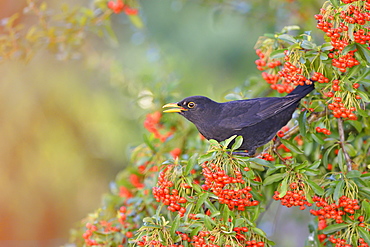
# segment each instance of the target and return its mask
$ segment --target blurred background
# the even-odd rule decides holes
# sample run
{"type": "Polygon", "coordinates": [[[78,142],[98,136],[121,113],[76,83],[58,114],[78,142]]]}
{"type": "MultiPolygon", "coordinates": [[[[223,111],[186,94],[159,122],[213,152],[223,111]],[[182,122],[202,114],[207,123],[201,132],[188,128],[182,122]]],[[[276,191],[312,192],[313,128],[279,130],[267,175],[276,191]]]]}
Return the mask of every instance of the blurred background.
{"type": "MultiPolygon", "coordinates": [[[[83,217],[98,208],[103,194],[109,191],[109,182],[113,180],[118,171],[129,165],[130,148],[141,143],[144,130],[142,123],[146,114],[158,109],[163,102],[177,100],[190,95],[205,95],[219,101],[224,101],[226,95],[237,87],[249,84],[251,92],[265,89],[250,83],[249,78],[260,76],[253,62],[257,59],[253,47],[259,36],[281,30],[286,25],[298,24],[305,30],[314,30],[315,23],[313,15],[317,13],[323,2],[318,0],[222,1],[142,0],[140,4],[140,16],[144,23],[144,28],[136,29],[125,14],[112,15],[112,26],[117,36],[116,42],[90,35],[81,46],[82,52],[78,53],[71,59],[66,60],[59,54],[43,49],[38,50],[30,61],[10,61],[3,58],[0,64],[0,189],[0,247],[25,246],[58,246],[68,241],[69,230],[83,217]]],[[[27,6],[26,0],[2,0],[0,4],[0,19],[6,18],[17,12],[23,13],[23,9],[27,6]]],[[[85,0],[63,1],[73,7],[88,6],[92,2],[85,0]]],[[[48,8],[58,12],[61,7],[61,1],[48,0],[48,8]]],[[[18,21],[24,25],[32,24],[33,19],[23,14],[18,21]]],[[[293,246],[298,246],[290,235],[293,246]]],[[[304,223],[301,231],[307,231],[304,223]]],[[[296,225],[289,229],[297,230],[296,225]]],[[[284,217],[284,211],[278,216],[284,217]]]]}

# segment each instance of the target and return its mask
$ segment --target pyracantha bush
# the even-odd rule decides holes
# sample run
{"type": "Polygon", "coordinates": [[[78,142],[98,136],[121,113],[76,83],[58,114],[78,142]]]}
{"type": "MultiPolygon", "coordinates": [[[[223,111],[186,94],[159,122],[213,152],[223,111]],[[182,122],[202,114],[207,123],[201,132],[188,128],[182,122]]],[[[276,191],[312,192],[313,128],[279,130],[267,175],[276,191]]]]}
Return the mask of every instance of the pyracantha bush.
{"type": "MultiPolygon", "coordinates": [[[[74,234],[76,243],[86,246],[248,246],[273,246],[274,244],[258,225],[261,215],[271,201],[276,200],[286,207],[308,208],[312,216],[309,239],[305,241],[307,246],[366,246],[370,245],[369,222],[370,215],[369,164],[370,135],[368,98],[370,45],[369,32],[369,1],[332,1],[324,4],[319,14],[312,18],[323,33],[326,43],[316,44],[308,32],[295,36],[288,33],[300,29],[296,26],[285,27],[280,33],[262,36],[256,44],[257,68],[262,71],[262,77],[277,93],[289,93],[298,85],[305,83],[315,83],[316,90],[303,101],[290,124],[278,132],[276,138],[260,149],[257,157],[242,157],[233,153],[241,143],[241,137],[233,137],[220,143],[213,140],[207,142],[191,129],[179,128],[184,120],[162,115],[159,111],[148,115],[144,125],[151,134],[146,136],[145,143],[133,150],[132,167],[118,176],[116,187],[106,201],[114,215],[105,215],[110,210],[102,209],[86,219],[85,233],[74,234]],[[226,148],[232,140],[234,144],[230,150],[226,148]],[[136,183],[129,183],[133,173],[136,183]]],[[[241,97],[234,93],[235,98],[241,97]]]]}

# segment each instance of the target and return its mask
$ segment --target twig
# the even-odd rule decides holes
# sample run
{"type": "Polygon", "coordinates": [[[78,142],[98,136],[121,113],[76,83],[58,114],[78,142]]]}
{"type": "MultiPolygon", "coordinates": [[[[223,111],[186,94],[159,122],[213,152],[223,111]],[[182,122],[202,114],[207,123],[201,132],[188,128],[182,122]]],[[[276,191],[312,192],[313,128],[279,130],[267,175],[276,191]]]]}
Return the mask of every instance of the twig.
{"type": "MultiPolygon", "coordinates": [[[[313,122],[326,115],[327,113],[327,111],[322,111],[320,112],[313,112],[307,119],[307,121],[309,124],[313,122]]],[[[299,132],[299,124],[297,124],[287,131],[282,138],[283,139],[288,139],[292,137],[294,135],[299,132]]],[[[282,143],[280,139],[278,138],[277,137],[273,144],[273,149],[277,150],[277,149],[282,143]]],[[[266,152],[272,147],[270,146],[266,148],[261,152],[264,153],[266,152]]]]}
{"type": "Polygon", "coordinates": [[[344,133],[343,120],[340,118],[339,117],[337,121],[338,123],[338,129],[340,141],[340,145],[341,145],[346,162],[347,166],[347,170],[350,171],[352,170],[352,161],[348,153],[345,148],[345,138],[344,133]]]}

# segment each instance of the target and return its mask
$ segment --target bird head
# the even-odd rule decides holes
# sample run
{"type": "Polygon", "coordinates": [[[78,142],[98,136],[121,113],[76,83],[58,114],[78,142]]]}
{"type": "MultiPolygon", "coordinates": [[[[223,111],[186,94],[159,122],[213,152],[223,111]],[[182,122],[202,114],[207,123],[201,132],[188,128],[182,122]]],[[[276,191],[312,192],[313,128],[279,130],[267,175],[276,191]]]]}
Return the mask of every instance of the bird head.
{"type": "Polygon", "coordinates": [[[204,119],[208,117],[208,112],[211,112],[215,110],[218,103],[213,101],[207,97],[201,96],[192,96],[184,99],[176,103],[170,103],[163,106],[163,108],[172,108],[163,111],[166,113],[178,113],[186,118],[190,121],[196,124],[200,119],[204,119]]]}

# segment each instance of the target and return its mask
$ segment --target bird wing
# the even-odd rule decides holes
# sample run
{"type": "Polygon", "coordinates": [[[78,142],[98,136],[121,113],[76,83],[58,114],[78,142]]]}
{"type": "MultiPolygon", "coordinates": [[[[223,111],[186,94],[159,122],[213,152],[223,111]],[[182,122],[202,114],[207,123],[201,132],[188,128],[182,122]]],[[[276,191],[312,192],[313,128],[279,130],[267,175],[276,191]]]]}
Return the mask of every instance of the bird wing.
{"type": "Polygon", "coordinates": [[[219,122],[219,126],[229,130],[231,128],[236,130],[240,129],[257,124],[262,121],[269,118],[274,115],[286,110],[291,106],[297,103],[301,99],[295,95],[288,95],[284,97],[278,97],[258,98],[247,100],[229,102],[223,103],[222,113],[219,115],[225,117],[219,122]]]}

